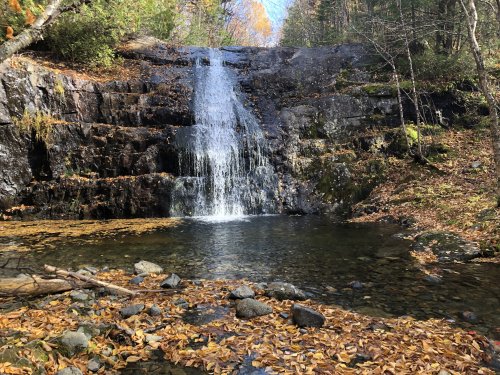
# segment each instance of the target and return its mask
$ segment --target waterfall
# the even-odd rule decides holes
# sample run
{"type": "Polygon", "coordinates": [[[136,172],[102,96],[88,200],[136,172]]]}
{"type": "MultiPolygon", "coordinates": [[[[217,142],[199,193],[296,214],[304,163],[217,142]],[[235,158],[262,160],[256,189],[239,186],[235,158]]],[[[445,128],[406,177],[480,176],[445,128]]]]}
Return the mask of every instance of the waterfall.
{"type": "Polygon", "coordinates": [[[221,218],[238,217],[243,215],[273,213],[275,209],[277,179],[266,155],[265,139],[256,118],[243,104],[230,71],[223,63],[222,51],[214,49],[209,50],[210,65],[206,66],[197,60],[195,70],[195,84],[194,105],[195,125],[178,133],[176,141],[181,151],[179,156],[180,174],[173,192],[171,212],[173,216],[212,216],[221,218]]]}

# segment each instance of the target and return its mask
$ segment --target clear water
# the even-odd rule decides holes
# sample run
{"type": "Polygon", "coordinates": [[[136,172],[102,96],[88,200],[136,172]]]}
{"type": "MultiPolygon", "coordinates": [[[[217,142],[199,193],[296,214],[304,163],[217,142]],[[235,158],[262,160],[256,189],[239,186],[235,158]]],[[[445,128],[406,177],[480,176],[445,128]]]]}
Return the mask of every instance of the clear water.
{"type": "Polygon", "coordinates": [[[134,262],[143,259],[155,262],[163,266],[167,272],[175,272],[185,278],[246,278],[256,282],[278,280],[291,282],[305,289],[314,298],[326,303],[337,304],[366,314],[378,316],[393,316],[410,315],[420,319],[432,317],[454,320],[460,325],[500,339],[500,291],[497,286],[500,279],[500,266],[493,264],[441,264],[443,279],[442,284],[434,285],[425,280],[425,275],[416,268],[409,255],[409,242],[399,238],[400,227],[374,224],[335,224],[327,218],[313,217],[259,216],[228,222],[186,220],[178,227],[138,237],[132,236],[107,240],[91,245],[65,245],[33,255],[37,264],[55,264],[77,268],[84,264],[131,268],[134,262]],[[462,311],[475,311],[479,320],[473,324],[459,320],[459,316],[462,311]],[[365,286],[361,289],[353,289],[348,285],[353,281],[361,281],[365,286]]]}
{"type": "Polygon", "coordinates": [[[262,132],[257,121],[250,111],[245,108],[235,87],[234,80],[229,69],[224,66],[222,51],[210,48],[209,52],[210,66],[204,66],[198,61],[196,65],[194,110],[196,122],[191,128],[180,132],[177,142],[181,149],[180,164],[181,177],[177,181],[172,200],[172,216],[210,216],[223,219],[239,217],[249,214],[273,213],[275,209],[276,178],[265,154],[265,144],[262,132]]]}

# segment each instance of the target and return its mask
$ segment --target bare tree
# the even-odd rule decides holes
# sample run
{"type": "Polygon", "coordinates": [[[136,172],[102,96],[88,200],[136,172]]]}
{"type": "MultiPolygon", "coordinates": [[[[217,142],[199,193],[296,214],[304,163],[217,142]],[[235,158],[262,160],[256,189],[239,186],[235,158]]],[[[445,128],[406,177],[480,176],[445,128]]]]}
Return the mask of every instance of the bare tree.
{"type": "Polygon", "coordinates": [[[497,206],[500,207],[500,130],[498,116],[498,104],[489,83],[487,72],[485,66],[481,48],[476,36],[476,31],[478,20],[478,15],[474,0],[459,0],[467,20],[467,27],[470,47],[476,64],[476,68],[479,79],[480,88],[487,101],[490,114],[490,128],[493,153],[496,175],[496,192],[497,206]]]}

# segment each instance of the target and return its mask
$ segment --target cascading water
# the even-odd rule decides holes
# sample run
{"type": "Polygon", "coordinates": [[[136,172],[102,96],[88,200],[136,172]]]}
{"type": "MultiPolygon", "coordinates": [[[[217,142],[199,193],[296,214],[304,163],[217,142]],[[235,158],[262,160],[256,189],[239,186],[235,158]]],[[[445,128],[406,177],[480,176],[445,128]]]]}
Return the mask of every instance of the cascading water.
{"type": "Polygon", "coordinates": [[[263,135],[258,123],[250,111],[246,109],[240,100],[228,68],[224,67],[222,50],[209,49],[210,66],[205,66],[198,60],[196,64],[194,109],[196,124],[188,129],[179,132],[176,138],[180,150],[180,174],[173,193],[171,210],[173,216],[213,216],[221,218],[234,217],[250,214],[263,214],[275,212],[276,178],[265,154],[265,144],[263,135]]]}

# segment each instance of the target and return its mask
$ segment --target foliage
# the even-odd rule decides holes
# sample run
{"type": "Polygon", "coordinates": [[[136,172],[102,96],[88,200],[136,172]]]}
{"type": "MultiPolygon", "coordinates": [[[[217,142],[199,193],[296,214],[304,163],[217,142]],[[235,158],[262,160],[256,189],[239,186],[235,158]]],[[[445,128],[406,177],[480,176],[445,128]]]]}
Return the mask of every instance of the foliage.
{"type": "Polygon", "coordinates": [[[44,0],[5,0],[0,3],[0,42],[13,38],[16,35],[27,26],[31,25],[39,14],[43,11],[43,7],[47,2],[44,0]]]}
{"type": "Polygon", "coordinates": [[[20,132],[29,135],[34,134],[37,140],[45,142],[47,144],[49,144],[52,136],[53,124],[57,121],[51,116],[42,112],[38,111],[34,114],[30,113],[29,111],[25,110],[22,117],[19,119],[13,119],[14,124],[18,127],[20,132]]]}
{"type": "Polygon", "coordinates": [[[234,15],[230,20],[228,26],[228,30],[237,45],[269,45],[272,34],[272,24],[262,3],[256,0],[238,2],[232,11],[234,15]]]}

